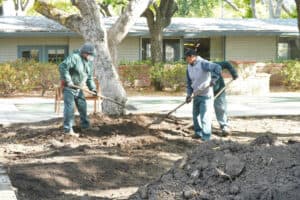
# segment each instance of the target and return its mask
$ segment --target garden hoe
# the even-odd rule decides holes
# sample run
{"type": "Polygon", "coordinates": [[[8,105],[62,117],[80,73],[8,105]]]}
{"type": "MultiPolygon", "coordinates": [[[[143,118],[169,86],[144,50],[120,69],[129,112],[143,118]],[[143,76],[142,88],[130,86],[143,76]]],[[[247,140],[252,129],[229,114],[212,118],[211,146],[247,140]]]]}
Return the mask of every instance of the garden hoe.
{"type": "MultiPolygon", "coordinates": [[[[185,100],[184,102],[183,102],[175,108],[174,109],[170,111],[165,115],[159,119],[155,119],[153,122],[146,126],[148,127],[154,124],[158,124],[160,123],[168,117],[174,112],[187,103],[186,102],[185,100]]],[[[221,93],[234,81],[233,79],[231,80],[218,92],[214,98],[216,98],[221,95],[221,93]]],[[[208,88],[209,87],[211,86],[207,86],[203,89],[202,90],[202,91],[208,88]]],[[[195,96],[192,96],[192,100],[194,97],[195,96]]]]}
{"type": "MultiPolygon", "coordinates": [[[[98,96],[99,98],[107,100],[112,102],[124,108],[126,106],[122,104],[123,103],[118,102],[113,99],[109,97],[104,96],[97,94],[97,98],[98,96]]],[[[94,92],[79,86],[75,85],[74,85],[71,87],[78,89],[79,89],[93,95],[96,95],[96,93],[94,92]]]]}
{"type": "MultiPolygon", "coordinates": [[[[183,102],[175,108],[174,109],[170,111],[162,117],[160,118],[155,119],[155,120],[146,126],[147,127],[148,127],[154,124],[159,124],[167,118],[174,112],[187,103],[186,102],[185,100],[184,102],[183,102]]],[[[210,87],[209,85],[207,86],[200,90],[200,91],[204,91],[206,89],[210,87]]],[[[191,98],[193,99],[195,97],[194,94],[191,98]]]]}

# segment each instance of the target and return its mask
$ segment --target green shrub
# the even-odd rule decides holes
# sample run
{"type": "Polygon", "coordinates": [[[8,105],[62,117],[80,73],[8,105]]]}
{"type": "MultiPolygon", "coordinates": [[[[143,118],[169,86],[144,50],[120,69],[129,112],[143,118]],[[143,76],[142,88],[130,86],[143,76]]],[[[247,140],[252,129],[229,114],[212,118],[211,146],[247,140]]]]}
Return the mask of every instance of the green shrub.
{"type": "Polygon", "coordinates": [[[57,65],[49,63],[39,63],[35,61],[31,60],[26,61],[24,60],[15,60],[17,61],[4,63],[0,64],[0,95],[5,96],[13,94],[15,92],[29,92],[33,90],[42,90],[42,95],[44,95],[45,91],[54,87],[55,84],[58,84],[59,80],[59,76],[58,69],[57,65]]]}
{"type": "Polygon", "coordinates": [[[150,82],[150,66],[146,64],[130,64],[126,65],[122,65],[118,67],[118,71],[121,81],[126,85],[132,86],[134,85],[134,81],[138,79],[138,80],[142,80],[146,83],[150,82]]]}
{"type": "Polygon", "coordinates": [[[17,81],[16,70],[13,68],[8,64],[2,64],[4,65],[0,65],[0,94],[1,96],[5,96],[10,94],[14,92],[17,88],[17,81]]]}
{"type": "Polygon", "coordinates": [[[285,64],[285,65],[282,70],[282,73],[284,77],[284,82],[288,88],[293,89],[300,89],[300,62],[298,61],[288,61],[283,63],[285,64]]]}
{"type": "Polygon", "coordinates": [[[175,63],[171,64],[158,64],[152,67],[150,72],[152,85],[154,86],[155,90],[161,91],[164,88],[169,87],[167,88],[172,88],[177,90],[181,87],[185,85],[186,79],[186,64],[178,63],[175,63]]]}
{"type": "Polygon", "coordinates": [[[158,91],[162,91],[163,89],[163,85],[164,69],[164,65],[162,64],[157,64],[153,66],[152,66],[150,71],[150,75],[151,83],[154,87],[155,90],[158,91]]]}
{"type": "Polygon", "coordinates": [[[186,64],[176,63],[175,64],[167,65],[164,66],[164,71],[163,78],[162,82],[164,87],[174,88],[175,90],[179,90],[180,88],[186,84],[186,64]]]}

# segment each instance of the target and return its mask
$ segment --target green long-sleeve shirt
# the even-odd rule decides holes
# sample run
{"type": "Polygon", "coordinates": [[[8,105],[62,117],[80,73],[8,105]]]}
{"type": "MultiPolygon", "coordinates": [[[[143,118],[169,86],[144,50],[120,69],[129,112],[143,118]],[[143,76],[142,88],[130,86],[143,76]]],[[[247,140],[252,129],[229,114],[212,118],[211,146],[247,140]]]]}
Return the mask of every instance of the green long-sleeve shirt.
{"type": "Polygon", "coordinates": [[[70,83],[75,85],[82,86],[86,83],[86,84],[90,90],[95,90],[96,88],[95,81],[94,83],[93,76],[94,71],[93,64],[93,63],[84,59],[80,54],[79,50],[78,50],[76,51],[75,51],[64,60],[59,66],[60,75],[60,79],[65,81],[66,83],[70,83]]]}

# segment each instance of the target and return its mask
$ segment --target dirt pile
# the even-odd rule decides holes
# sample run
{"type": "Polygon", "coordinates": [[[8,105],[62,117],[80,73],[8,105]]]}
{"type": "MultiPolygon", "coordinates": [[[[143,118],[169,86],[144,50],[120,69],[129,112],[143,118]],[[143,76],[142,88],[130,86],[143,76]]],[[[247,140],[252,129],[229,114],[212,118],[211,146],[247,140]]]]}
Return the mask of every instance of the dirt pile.
{"type": "Polygon", "coordinates": [[[176,163],[168,172],[163,174],[158,180],[140,188],[136,194],[132,195],[130,199],[136,200],[139,199],[166,199],[170,200],[174,199],[215,200],[289,200],[300,199],[300,143],[283,144],[277,141],[274,137],[265,135],[255,139],[249,144],[241,144],[230,141],[220,141],[216,140],[201,144],[197,147],[185,157],[176,163]]]}

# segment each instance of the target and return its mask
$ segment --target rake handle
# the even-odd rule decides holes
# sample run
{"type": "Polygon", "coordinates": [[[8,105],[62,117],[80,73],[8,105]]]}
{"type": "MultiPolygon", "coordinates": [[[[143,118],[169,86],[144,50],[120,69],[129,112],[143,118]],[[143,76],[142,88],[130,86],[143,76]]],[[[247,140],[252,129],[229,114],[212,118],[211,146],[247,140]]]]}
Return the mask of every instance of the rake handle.
{"type": "Polygon", "coordinates": [[[235,80],[233,79],[231,79],[220,91],[216,94],[214,98],[216,99],[219,95],[220,96],[223,91],[235,80]]]}

